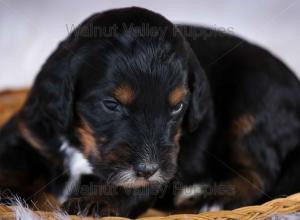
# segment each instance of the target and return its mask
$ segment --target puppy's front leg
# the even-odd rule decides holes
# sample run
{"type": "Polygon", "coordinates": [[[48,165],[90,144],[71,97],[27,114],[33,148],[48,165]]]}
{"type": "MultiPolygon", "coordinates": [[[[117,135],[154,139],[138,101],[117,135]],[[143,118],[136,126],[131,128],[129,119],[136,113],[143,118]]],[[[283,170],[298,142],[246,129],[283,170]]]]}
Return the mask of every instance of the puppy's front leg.
{"type": "Polygon", "coordinates": [[[210,174],[216,178],[207,183],[200,182],[196,182],[190,185],[183,187],[177,194],[175,201],[177,207],[188,206],[196,209],[201,212],[223,209],[230,209],[253,204],[266,197],[270,200],[269,190],[275,180],[280,172],[280,162],[275,148],[269,144],[270,142],[263,130],[259,130],[263,125],[256,123],[253,116],[245,113],[232,122],[232,126],[230,127],[227,141],[223,142],[225,144],[217,151],[208,151],[206,155],[211,157],[213,167],[210,174]]]}
{"type": "Polygon", "coordinates": [[[78,215],[99,217],[110,216],[123,216],[134,218],[146,211],[150,207],[151,207],[155,197],[158,193],[157,188],[149,187],[132,189],[128,189],[117,187],[105,185],[95,185],[97,186],[90,187],[91,191],[83,190],[80,194],[74,195],[63,204],[63,209],[70,214],[74,214],[78,215]]]}

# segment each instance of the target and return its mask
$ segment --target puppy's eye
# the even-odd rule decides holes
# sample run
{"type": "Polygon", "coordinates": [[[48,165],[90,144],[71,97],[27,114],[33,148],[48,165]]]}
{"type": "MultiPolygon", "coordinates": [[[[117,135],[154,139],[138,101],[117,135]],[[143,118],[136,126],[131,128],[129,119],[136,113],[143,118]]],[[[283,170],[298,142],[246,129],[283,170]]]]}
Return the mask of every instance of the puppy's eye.
{"type": "Polygon", "coordinates": [[[183,103],[180,103],[178,104],[174,107],[173,108],[171,113],[172,115],[176,115],[180,113],[182,111],[183,107],[183,103]]]}
{"type": "Polygon", "coordinates": [[[105,99],[107,100],[103,100],[103,104],[105,107],[107,109],[111,111],[120,111],[120,104],[116,101],[112,99],[105,99]]]}

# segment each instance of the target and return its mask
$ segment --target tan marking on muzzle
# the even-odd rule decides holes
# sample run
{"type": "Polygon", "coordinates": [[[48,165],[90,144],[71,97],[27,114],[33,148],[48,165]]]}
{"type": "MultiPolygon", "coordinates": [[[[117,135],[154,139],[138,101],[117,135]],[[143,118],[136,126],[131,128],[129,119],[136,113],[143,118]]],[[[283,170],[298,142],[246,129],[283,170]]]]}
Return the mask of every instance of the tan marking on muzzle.
{"type": "Polygon", "coordinates": [[[176,133],[173,140],[173,143],[179,145],[179,143],[181,136],[182,133],[180,128],[179,128],[176,133]]]}

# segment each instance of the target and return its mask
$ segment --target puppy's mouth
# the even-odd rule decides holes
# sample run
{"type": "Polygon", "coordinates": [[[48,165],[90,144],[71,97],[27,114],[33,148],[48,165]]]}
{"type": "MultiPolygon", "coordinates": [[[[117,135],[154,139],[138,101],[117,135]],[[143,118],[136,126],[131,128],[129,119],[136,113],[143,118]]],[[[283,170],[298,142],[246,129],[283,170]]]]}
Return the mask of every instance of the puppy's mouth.
{"type": "Polygon", "coordinates": [[[162,175],[160,170],[159,170],[153,174],[153,175],[148,178],[142,177],[137,176],[135,172],[132,170],[126,170],[120,172],[112,177],[108,182],[114,185],[126,188],[133,188],[146,187],[152,185],[158,185],[166,183],[167,180],[162,175]]]}

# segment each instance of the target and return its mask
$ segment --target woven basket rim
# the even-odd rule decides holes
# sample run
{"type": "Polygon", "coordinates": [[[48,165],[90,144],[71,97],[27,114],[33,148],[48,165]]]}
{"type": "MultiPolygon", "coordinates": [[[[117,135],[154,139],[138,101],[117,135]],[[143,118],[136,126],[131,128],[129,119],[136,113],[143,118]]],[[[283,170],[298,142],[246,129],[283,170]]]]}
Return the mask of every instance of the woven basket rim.
{"type": "MultiPolygon", "coordinates": [[[[166,216],[148,217],[140,218],[137,220],[164,220],[162,219],[171,220],[187,219],[196,220],[205,220],[228,219],[236,220],[241,219],[264,219],[272,216],[276,214],[280,215],[281,214],[293,213],[299,211],[300,211],[300,192],[292,195],[285,198],[280,198],[272,200],[261,205],[249,206],[244,207],[232,210],[220,211],[205,212],[198,214],[179,214],[166,216]]],[[[0,205],[0,218],[14,219],[14,207],[0,205]]],[[[56,219],[54,214],[52,212],[34,211],[35,214],[43,219],[56,219]]],[[[90,217],[70,216],[68,217],[73,220],[81,219],[86,220],[90,220],[95,219],[90,217]]],[[[130,218],[118,217],[105,217],[101,219],[123,220],[127,220],[130,218]]]]}

